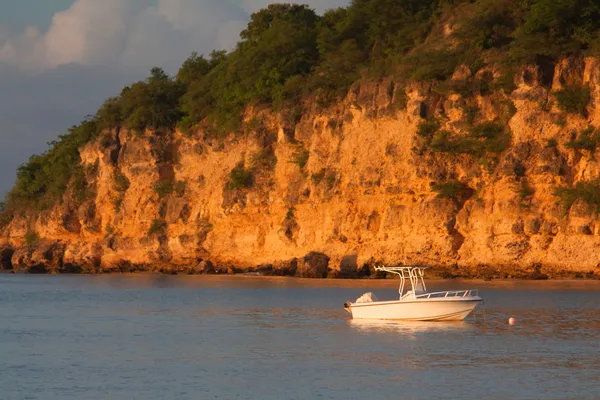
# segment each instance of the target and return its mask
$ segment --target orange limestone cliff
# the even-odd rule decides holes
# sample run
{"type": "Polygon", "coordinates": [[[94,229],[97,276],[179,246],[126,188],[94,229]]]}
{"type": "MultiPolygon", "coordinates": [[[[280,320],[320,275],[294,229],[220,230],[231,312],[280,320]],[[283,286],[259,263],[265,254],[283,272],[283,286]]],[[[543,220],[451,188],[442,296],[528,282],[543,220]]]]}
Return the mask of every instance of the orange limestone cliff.
{"type": "Polygon", "coordinates": [[[600,164],[591,146],[577,146],[583,135],[592,140],[590,127],[600,127],[600,61],[590,58],[584,60],[566,59],[550,70],[535,66],[525,68],[515,76],[517,89],[508,94],[498,89],[477,89],[476,95],[462,95],[460,87],[495,72],[483,69],[473,76],[467,68],[459,68],[445,87],[420,84],[401,86],[390,79],[356,85],[342,102],[323,110],[307,102],[300,117],[263,109],[248,110],[243,130],[220,140],[202,132],[137,133],[115,129],[80,150],[87,178],[96,191],[94,197],[78,205],[67,193],[63,202],[40,214],[17,216],[3,231],[0,254],[4,266],[34,272],[104,272],[117,271],[208,272],[249,270],[306,276],[352,276],[369,273],[369,266],[378,261],[394,265],[403,262],[435,266],[446,276],[515,277],[600,275],[600,226],[595,207],[566,189],[561,201],[560,188],[576,188],[578,183],[593,183],[600,175],[600,164]],[[586,109],[579,113],[560,108],[555,94],[567,87],[589,87],[590,99],[586,109]],[[23,239],[30,230],[38,235],[34,244],[23,239]]]}

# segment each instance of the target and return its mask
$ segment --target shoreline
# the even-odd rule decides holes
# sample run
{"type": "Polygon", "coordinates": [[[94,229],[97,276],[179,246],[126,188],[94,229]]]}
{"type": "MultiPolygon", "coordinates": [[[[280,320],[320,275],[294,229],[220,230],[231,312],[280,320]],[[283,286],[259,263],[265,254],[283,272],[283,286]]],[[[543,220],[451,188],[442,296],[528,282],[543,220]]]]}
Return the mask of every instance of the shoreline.
{"type": "MultiPolygon", "coordinates": [[[[198,274],[152,271],[120,272],[116,271],[98,272],[83,272],[79,273],[65,272],[54,272],[40,273],[0,269],[0,275],[60,276],[105,277],[121,276],[126,277],[169,277],[188,278],[193,280],[198,278],[232,280],[252,279],[269,280],[319,282],[377,282],[381,283],[394,282],[398,280],[395,276],[381,277],[366,276],[360,277],[329,276],[324,278],[287,275],[272,275],[253,272],[198,274]]],[[[577,276],[577,274],[566,274],[559,276],[530,277],[526,276],[514,277],[489,277],[465,276],[444,276],[437,274],[433,274],[425,278],[427,282],[478,282],[488,284],[492,283],[535,282],[563,283],[582,282],[600,282],[600,276],[595,275],[594,277],[577,276]]]]}
{"type": "MultiPolygon", "coordinates": [[[[168,275],[150,272],[138,273],[84,274],[41,275],[37,274],[22,274],[26,275],[37,275],[37,277],[16,277],[21,274],[8,274],[4,270],[0,275],[0,281],[9,283],[14,280],[25,282],[29,281],[52,285],[66,283],[73,285],[89,283],[100,287],[123,288],[134,287],[157,288],[177,288],[200,289],[204,288],[223,289],[247,288],[258,290],[272,288],[301,288],[321,290],[341,289],[354,291],[353,297],[368,292],[397,292],[399,283],[399,279],[349,279],[345,278],[329,279],[249,275],[244,274],[232,275],[168,275]]],[[[600,291],[600,280],[582,279],[561,279],[535,280],[506,279],[490,280],[457,278],[451,279],[426,279],[428,290],[444,290],[477,289],[481,291],[503,291],[507,290],[526,291],[573,291],[577,292],[600,291]]]]}

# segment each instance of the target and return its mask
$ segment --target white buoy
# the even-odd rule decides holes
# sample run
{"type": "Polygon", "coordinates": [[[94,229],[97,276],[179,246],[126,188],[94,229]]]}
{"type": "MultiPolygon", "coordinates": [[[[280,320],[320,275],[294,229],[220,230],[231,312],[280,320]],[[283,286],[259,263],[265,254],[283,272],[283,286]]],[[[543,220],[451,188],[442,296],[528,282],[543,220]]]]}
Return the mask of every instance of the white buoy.
{"type": "Polygon", "coordinates": [[[515,325],[516,323],[516,319],[514,317],[510,317],[508,321],[509,325],[515,325]]]}

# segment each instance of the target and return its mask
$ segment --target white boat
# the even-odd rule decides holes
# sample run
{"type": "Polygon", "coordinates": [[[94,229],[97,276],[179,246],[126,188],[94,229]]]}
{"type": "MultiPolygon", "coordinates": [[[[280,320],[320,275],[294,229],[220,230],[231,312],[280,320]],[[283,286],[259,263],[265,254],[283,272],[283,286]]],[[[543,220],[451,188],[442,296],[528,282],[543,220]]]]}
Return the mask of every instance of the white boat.
{"type": "Polygon", "coordinates": [[[400,277],[399,300],[383,301],[378,301],[372,293],[365,293],[355,302],[346,302],[344,306],[354,319],[375,319],[398,320],[427,321],[459,321],[464,319],[472,312],[482,300],[477,289],[433,292],[427,292],[423,276],[424,270],[429,267],[409,266],[390,267],[378,266],[374,270],[395,274],[400,277]],[[407,277],[410,282],[412,290],[405,291],[407,277]]]}

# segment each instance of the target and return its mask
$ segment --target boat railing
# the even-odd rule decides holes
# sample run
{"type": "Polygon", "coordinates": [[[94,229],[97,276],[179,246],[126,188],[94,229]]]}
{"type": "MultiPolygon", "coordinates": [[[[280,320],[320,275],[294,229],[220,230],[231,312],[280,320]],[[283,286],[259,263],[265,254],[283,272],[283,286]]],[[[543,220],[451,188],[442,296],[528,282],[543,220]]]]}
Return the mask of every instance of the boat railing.
{"type": "Polygon", "coordinates": [[[423,298],[427,299],[432,298],[455,298],[459,297],[461,298],[468,297],[479,296],[478,289],[473,289],[469,290],[444,291],[419,294],[414,297],[419,298],[423,298]]]}

